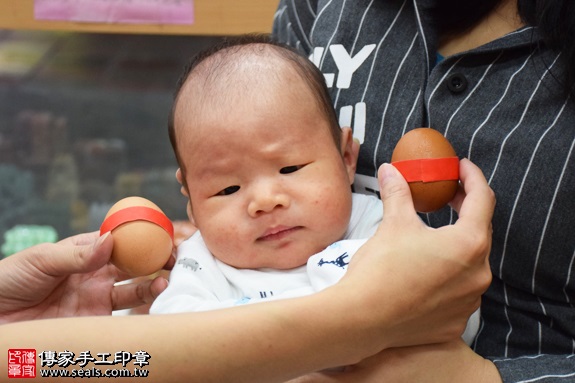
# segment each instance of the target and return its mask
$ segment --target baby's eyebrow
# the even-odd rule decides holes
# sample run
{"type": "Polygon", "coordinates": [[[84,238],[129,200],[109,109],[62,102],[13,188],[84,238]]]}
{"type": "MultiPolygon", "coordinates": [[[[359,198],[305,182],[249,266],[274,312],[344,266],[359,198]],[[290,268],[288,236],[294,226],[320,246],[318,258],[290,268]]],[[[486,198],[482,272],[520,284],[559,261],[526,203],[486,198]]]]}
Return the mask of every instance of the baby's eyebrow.
{"type": "Polygon", "coordinates": [[[209,163],[204,166],[196,166],[196,170],[194,172],[198,178],[203,179],[207,177],[225,176],[232,175],[237,167],[236,161],[229,160],[225,160],[221,159],[209,163]]]}

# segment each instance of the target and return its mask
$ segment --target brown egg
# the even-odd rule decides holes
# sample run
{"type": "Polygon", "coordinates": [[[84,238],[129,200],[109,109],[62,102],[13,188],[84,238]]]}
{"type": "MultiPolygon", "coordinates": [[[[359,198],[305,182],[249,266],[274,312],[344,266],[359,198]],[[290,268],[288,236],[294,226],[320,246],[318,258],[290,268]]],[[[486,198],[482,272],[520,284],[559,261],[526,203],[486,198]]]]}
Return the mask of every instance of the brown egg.
{"type": "Polygon", "coordinates": [[[119,201],[110,208],[100,230],[102,234],[111,230],[114,243],[111,261],[116,267],[134,277],[148,275],[161,270],[168,260],[171,254],[173,245],[173,227],[171,223],[159,207],[147,199],[139,197],[128,197],[119,201]]]}
{"type": "Polygon", "coordinates": [[[458,160],[455,152],[448,140],[439,132],[430,128],[417,128],[406,133],[397,144],[392,155],[392,164],[397,167],[409,183],[416,211],[426,213],[440,209],[453,199],[457,190],[459,174],[458,160]]]}

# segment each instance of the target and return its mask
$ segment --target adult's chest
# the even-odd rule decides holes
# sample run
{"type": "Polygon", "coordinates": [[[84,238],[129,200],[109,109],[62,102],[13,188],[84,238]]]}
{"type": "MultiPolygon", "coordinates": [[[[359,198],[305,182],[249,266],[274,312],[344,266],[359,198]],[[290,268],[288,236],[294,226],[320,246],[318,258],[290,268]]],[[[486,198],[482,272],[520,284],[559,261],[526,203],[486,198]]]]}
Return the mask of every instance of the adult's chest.
{"type": "MultiPolygon", "coordinates": [[[[573,160],[573,149],[575,141],[575,105],[563,95],[552,65],[559,65],[556,54],[549,52],[534,53],[526,49],[512,49],[448,59],[433,70],[426,89],[425,103],[430,125],[442,131],[454,146],[459,156],[469,158],[482,169],[498,200],[493,220],[494,236],[491,263],[495,275],[519,290],[538,295],[542,298],[565,302],[575,298],[575,282],[570,278],[574,269],[575,239],[571,229],[575,223],[575,164],[573,160]],[[455,78],[460,87],[455,87],[449,82],[455,78]]],[[[428,217],[433,225],[445,224],[450,217],[444,213],[428,217]]]]}

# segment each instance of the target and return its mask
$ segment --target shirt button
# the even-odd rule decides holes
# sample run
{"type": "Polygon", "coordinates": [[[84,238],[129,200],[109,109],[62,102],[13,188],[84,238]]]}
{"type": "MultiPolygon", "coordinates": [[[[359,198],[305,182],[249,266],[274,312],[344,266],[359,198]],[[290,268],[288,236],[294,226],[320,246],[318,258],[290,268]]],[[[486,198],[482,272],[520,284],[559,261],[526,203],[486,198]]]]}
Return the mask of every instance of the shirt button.
{"type": "Polygon", "coordinates": [[[459,73],[455,73],[450,75],[449,75],[447,79],[446,80],[447,86],[450,91],[454,93],[460,93],[466,90],[467,86],[468,86],[468,82],[466,78],[463,74],[459,73]]]}

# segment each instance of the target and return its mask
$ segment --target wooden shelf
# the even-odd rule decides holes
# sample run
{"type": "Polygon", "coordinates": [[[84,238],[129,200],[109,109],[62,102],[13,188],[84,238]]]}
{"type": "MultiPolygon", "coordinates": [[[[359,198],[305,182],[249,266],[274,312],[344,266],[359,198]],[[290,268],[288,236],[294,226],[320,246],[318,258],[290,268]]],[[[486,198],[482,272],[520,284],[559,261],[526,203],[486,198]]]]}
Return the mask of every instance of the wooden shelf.
{"type": "Polygon", "coordinates": [[[191,25],[124,24],[90,23],[67,22],[35,20],[33,10],[34,0],[0,0],[0,29],[53,30],[87,32],[158,34],[216,35],[230,35],[253,32],[271,32],[273,17],[278,4],[278,0],[195,0],[195,22],[191,25]]]}

